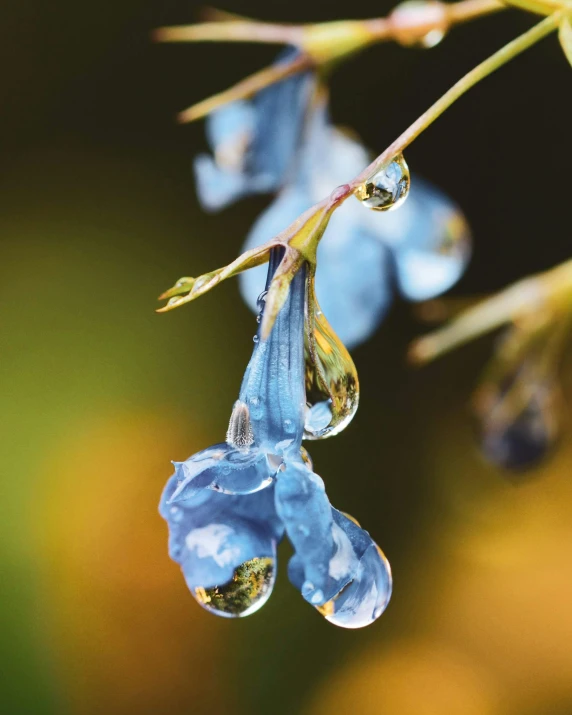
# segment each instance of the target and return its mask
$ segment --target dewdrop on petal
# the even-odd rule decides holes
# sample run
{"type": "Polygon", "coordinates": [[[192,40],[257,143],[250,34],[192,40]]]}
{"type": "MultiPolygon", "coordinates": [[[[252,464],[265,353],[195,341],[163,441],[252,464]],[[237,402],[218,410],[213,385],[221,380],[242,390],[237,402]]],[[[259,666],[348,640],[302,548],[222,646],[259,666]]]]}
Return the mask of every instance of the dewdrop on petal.
{"type": "Polygon", "coordinates": [[[355,195],[364,206],[373,210],[386,211],[399,207],[406,200],[410,187],[410,172],[403,155],[399,154],[357,188],[355,195]]]}
{"type": "Polygon", "coordinates": [[[198,603],[207,610],[220,616],[232,618],[248,616],[256,612],[264,605],[271,595],[276,576],[275,559],[268,557],[255,558],[241,564],[235,571],[233,578],[226,584],[209,588],[195,587],[192,592],[198,603]]]}

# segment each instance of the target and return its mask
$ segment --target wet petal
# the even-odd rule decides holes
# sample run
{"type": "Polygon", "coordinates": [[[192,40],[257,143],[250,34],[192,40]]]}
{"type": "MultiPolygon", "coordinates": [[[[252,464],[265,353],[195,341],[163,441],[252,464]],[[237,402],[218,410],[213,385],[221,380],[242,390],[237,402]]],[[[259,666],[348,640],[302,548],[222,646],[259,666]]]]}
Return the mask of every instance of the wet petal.
{"type": "Polygon", "coordinates": [[[231,496],[207,490],[200,491],[192,498],[178,504],[171,504],[171,498],[177,486],[177,475],[169,480],[161,500],[160,512],[169,524],[169,547],[171,558],[181,565],[186,582],[196,600],[208,610],[222,616],[233,617],[248,615],[259,609],[270,596],[276,575],[276,546],[282,535],[282,526],[275,513],[273,489],[246,496],[231,496]]]}
{"type": "Polygon", "coordinates": [[[347,348],[351,348],[365,341],[376,331],[391,305],[390,256],[388,249],[370,233],[360,228],[355,228],[345,217],[345,204],[333,215],[326,237],[319,245],[316,278],[316,295],[322,309],[336,334],[347,348]]]}
{"type": "Polygon", "coordinates": [[[372,218],[378,218],[377,235],[394,253],[398,286],[406,299],[418,301],[429,299],[451,288],[464,272],[470,257],[471,247],[470,231],[467,222],[458,207],[446,196],[430,184],[414,176],[411,183],[411,190],[407,201],[396,211],[372,218]]]}
{"type": "MultiPolygon", "coordinates": [[[[245,373],[239,399],[249,409],[249,416],[255,448],[263,452],[279,455],[291,452],[299,454],[305,405],[304,382],[304,309],[306,290],[306,271],[302,267],[293,279],[284,305],[280,311],[267,341],[257,340],[252,357],[245,373]]],[[[281,259],[281,249],[273,249],[268,270],[268,285],[281,259]]]]}
{"type": "MultiPolygon", "coordinates": [[[[388,249],[378,238],[368,222],[361,207],[353,201],[346,201],[332,216],[326,235],[319,245],[316,281],[318,298],[328,319],[343,343],[349,346],[356,345],[368,338],[382,320],[389,306],[390,298],[388,249]]],[[[332,185],[344,183],[369,163],[369,154],[359,142],[330,124],[327,107],[322,98],[312,112],[292,183],[286,187],[256,221],[243,248],[250,249],[271,239],[331,190],[332,185]]],[[[256,268],[240,276],[240,286],[243,297],[252,310],[256,309],[256,300],[264,285],[264,269],[256,268]]]]}
{"type": "Polygon", "coordinates": [[[348,563],[351,573],[351,579],[326,603],[318,607],[318,611],[330,622],[338,626],[352,629],[364,627],[375,621],[385,610],[391,597],[392,589],[392,579],[390,566],[382,551],[373,541],[368,533],[339,511],[333,509],[334,523],[333,535],[336,545],[336,551],[330,563],[330,572],[338,568],[343,573],[348,563]]]}
{"type": "Polygon", "coordinates": [[[184,462],[176,463],[177,486],[171,497],[172,502],[182,502],[192,498],[201,490],[208,489],[229,494],[249,494],[269,486],[273,479],[276,469],[270,466],[264,454],[254,450],[244,451],[222,443],[197,453],[184,462]]]}
{"type": "MultiPolygon", "coordinates": [[[[313,204],[307,195],[296,187],[295,186],[285,188],[262,214],[256,220],[249,233],[242,249],[244,251],[253,249],[265,243],[280,233],[313,204]]],[[[258,312],[258,297],[265,288],[266,284],[267,270],[266,266],[259,266],[239,275],[239,284],[242,297],[253,312],[258,312]]]]}
{"type": "Polygon", "coordinates": [[[316,607],[331,622],[342,627],[357,628],[367,625],[380,616],[389,602],[392,588],[391,572],[387,561],[368,533],[346,516],[331,507],[320,478],[303,465],[290,463],[278,476],[275,488],[277,514],[283,519],[287,534],[296,551],[289,565],[289,578],[307,601],[316,607]]]}
{"type": "Polygon", "coordinates": [[[326,494],[323,481],[304,464],[291,461],[287,464],[285,470],[279,473],[275,487],[276,512],[284,524],[287,533],[296,553],[294,564],[299,564],[299,572],[294,584],[308,601],[317,605],[325,603],[336,591],[331,589],[328,565],[335,549],[331,535],[333,522],[331,507],[326,494]]]}
{"type": "MultiPolygon", "coordinates": [[[[209,210],[218,210],[246,195],[277,190],[285,181],[300,140],[305,112],[313,90],[314,78],[312,73],[304,72],[287,78],[261,91],[250,101],[237,101],[219,109],[207,118],[207,134],[214,153],[214,160],[207,161],[208,157],[202,156],[195,162],[195,169],[199,198],[202,205],[209,210]]],[[[279,56],[278,63],[290,61],[296,54],[296,50],[288,50],[279,56]]]]}

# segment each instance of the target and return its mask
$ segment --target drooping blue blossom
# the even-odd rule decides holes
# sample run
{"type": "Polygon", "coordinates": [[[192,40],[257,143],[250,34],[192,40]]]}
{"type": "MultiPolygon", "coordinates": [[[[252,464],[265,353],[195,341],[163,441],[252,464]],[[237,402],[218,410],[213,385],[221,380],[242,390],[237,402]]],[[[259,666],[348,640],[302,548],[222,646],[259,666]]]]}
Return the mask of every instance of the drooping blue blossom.
{"type": "MultiPolygon", "coordinates": [[[[403,297],[409,300],[426,300],[448,290],[462,275],[470,255],[470,235],[466,221],[457,206],[441,192],[425,181],[413,176],[407,201],[397,210],[381,214],[365,210],[358,201],[348,200],[333,215],[326,235],[319,245],[316,287],[319,302],[339,337],[349,348],[363,342],[376,330],[390,306],[394,281],[403,297]]],[[[304,137],[297,157],[296,170],[291,180],[255,223],[244,245],[245,250],[267,241],[323,196],[333,185],[346,183],[367,166],[372,157],[359,142],[331,124],[326,104],[321,98],[309,111],[304,137]]],[[[241,292],[248,305],[253,308],[264,279],[262,269],[255,269],[240,276],[241,292]]]]}
{"type": "Polygon", "coordinates": [[[514,362],[511,356],[511,347],[515,356],[519,355],[513,348],[521,338],[519,329],[513,327],[498,342],[498,350],[488,367],[484,381],[479,385],[473,400],[479,446],[485,459],[496,466],[514,473],[524,472],[538,465],[552,450],[559,437],[560,431],[559,389],[553,363],[544,359],[537,346],[529,346],[522,357],[514,362]]]}
{"type": "MultiPolygon", "coordinates": [[[[209,115],[206,122],[206,133],[213,155],[201,154],[195,158],[194,165],[198,196],[203,208],[210,211],[217,211],[248,195],[275,192],[283,185],[289,175],[299,144],[306,109],[315,81],[312,73],[307,72],[294,75],[260,91],[250,100],[239,100],[226,105],[209,115]]],[[[296,50],[288,50],[279,56],[277,63],[289,61],[296,54],[296,50]]]]}
{"type": "MultiPolygon", "coordinates": [[[[199,603],[215,613],[231,617],[252,614],[269,598],[276,574],[276,546],[285,532],[295,549],[289,568],[290,579],[306,599],[334,624],[354,629],[371,623],[384,611],[391,594],[391,575],[388,562],[367,532],[329,504],[322,479],[313,472],[311,460],[302,446],[306,405],[305,383],[304,326],[308,288],[304,266],[294,277],[287,297],[267,341],[257,340],[229,425],[226,442],[197,453],[184,462],[175,464],[175,474],[169,479],[161,500],[160,512],[169,524],[171,557],[181,565],[188,586],[199,603]]],[[[268,274],[271,278],[280,258],[280,249],[273,249],[268,274]]]]}

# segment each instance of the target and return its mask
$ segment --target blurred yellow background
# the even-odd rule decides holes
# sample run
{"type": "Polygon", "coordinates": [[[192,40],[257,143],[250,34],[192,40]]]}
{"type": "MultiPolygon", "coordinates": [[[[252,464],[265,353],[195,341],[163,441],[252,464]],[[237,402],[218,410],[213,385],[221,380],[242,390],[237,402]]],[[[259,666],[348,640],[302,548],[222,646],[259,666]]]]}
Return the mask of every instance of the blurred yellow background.
{"type": "MultiPolygon", "coordinates": [[[[516,485],[479,459],[465,403],[493,344],[488,338],[418,372],[407,368],[403,358],[409,340],[425,328],[400,304],[373,340],[354,352],[362,386],[361,408],[347,433],[311,448],[316,470],[325,478],[332,503],[357,517],[384,549],[393,566],[395,590],[388,612],[372,627],[358,632],[335,629],[304,603],[286,579],[287,545],[282,546],[280,577],[272,599],[256,616],[234,622],[213,618],[194,604],[176,565],[168,559],[166,527],[156,512],[159,496],[174,460],[221,440],[251,350],[254,322],[231,280],[194,305],[167,315],[155,315],[156,296],[182,275],[197,275],[232,259],[266,198],[251,199],[215,217],[200,212],[194,194],[190,157],[204,147],[203,126],[176,127],[175,112],[264,65],[273,56],[273,48],[245,46],[156,47],[148,40],[151,27],[194,20],[199,5],[192,1],[124,0],[87,6],[64,0],[2,0],[0,80],[4,99],[1,126],[0,292],[1,296],[0,422],[2,426],[0,667],[2,712],[15,714],[124,715],[208,713],[443,715],[572,715],[572,426],[567,424],[560,449],[534,476],[516,485]]],[[[475,258],[455,294],[486,292],[570,256],[571,74],[553,37],[476,88],[423,136],[407,154],[410,166],[456,198],[475,230],[475,258]]],[[[334,119],[355,129],[378,152],[466,70],[531,23],[513,11],[457,29],[438,48],[424,52],[379,45],[341,68],[332,82],[334,119]]],[[[270,20],[305,21],[384,14],[391,3],[354,7],[341,2],[227,0],[225,9],[270,20]]],[[[572,395],[571,359],[564,364],[565,395],[572,395]]]]}

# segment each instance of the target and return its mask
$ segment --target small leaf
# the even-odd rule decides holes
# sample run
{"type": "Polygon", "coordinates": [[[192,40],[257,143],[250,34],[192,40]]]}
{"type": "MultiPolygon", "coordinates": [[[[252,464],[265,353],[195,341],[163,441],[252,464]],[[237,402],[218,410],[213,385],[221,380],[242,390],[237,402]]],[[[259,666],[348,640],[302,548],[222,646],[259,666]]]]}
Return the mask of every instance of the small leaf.
{"type": "Polygon", "coordinates": [[[275,239],[267,243],[245,252],[229,265],[195,278],[187,277],[179,279],[173,287],[162,294],[158,299],[169,299],[167,304],[156,312],[166,312],[191,301],[209,291],[221,282],[244,271],[267,262],[269,258],[270,250],[278,244],[275,239]]]}
{"type": "Polygon", "coordinates": [[[572,24],[570,18],[566,17],[561,21],[559,28],[559,40],[565,55],[571,66],[572,64],[572,24]]]}

